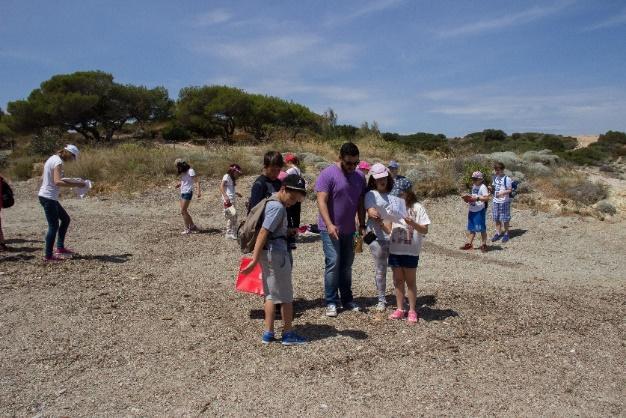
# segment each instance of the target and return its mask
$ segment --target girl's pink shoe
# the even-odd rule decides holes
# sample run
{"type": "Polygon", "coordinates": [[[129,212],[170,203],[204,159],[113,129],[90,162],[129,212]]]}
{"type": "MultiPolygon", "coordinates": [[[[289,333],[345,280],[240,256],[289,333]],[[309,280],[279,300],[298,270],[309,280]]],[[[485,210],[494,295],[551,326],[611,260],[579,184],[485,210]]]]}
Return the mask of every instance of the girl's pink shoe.
{"type": "Polygon", "coordinates": [[[75,253],[74,251],[67,248],[57,248],[54,253],[56,255],[75,255],[75,253]]]}
{"type": "Polygon", "coordinates": [[[393,320],[399,320],[404,319],[405,313],[404,311],[400,309],[396,309],[393,313],[389,315],[388,319],[393,320]]]}
{"type": "Polygon", "coordinates": [[[417,323],[419,318],[419,316],[416,311],[409,311],[408,314],[407,320],[408,322],[417,323]]]}

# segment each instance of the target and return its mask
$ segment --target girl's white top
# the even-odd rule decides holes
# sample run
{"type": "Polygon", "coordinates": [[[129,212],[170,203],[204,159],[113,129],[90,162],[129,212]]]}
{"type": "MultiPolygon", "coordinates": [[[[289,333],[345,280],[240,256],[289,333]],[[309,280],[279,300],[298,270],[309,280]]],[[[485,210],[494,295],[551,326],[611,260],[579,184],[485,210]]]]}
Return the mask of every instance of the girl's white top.
{"type": "MultiPolygon", "coordinates": [[[[235,203],[236,196],[235,185],[233,180],[229,174],[228,173],[223,176],[222,181],[226,195],[231,203],[234,205],[235,203]]],[[[225,204],[225,200],[223,196],[222,195],[222,199],[225,204]]]]}
{"type": "MultiPolygon", "coordinates": [[[[54,184],[54,169],[58,166],[63,164],[63,161],[60,156],[55,154],[48,158],[45,164],[43,169],[42,182],[41,186],[39,190],[38,196],[53,200],[58,200],[60,190],[59,186],[54,184]]],[[[60,176],[63,177],[63,169],[60,176]]]]}
{"type": "MultiPolygon", "coordinates": [[[[412,227],[407,224],[404,219],[399,222],[392,223],[392,230],[390,240],[390,254],[403,255],[419,256],[422,244],[423,234],[419,233],[412,227]]],[[[429,225],[431,222],[423,206],[416,202],[412,207],[408,209],[408,216],[420,225],[429,225]]]]}
{"type": "Polygon", "coordinates": [[[181,183],[180,190],[181,194],[185,193],[189,193],[193,191],[194,179],[196,175],[195,171],[191,168],[189,168],[187,172],[181,174],[181,183]]]}
{"type": "Polygon", "coordinates": [[[286,172],[288,175],[293,174],[297,174],[295,175],[301,176],[301,170],[296,166],[294,165],[287,169],[286,172]]]}

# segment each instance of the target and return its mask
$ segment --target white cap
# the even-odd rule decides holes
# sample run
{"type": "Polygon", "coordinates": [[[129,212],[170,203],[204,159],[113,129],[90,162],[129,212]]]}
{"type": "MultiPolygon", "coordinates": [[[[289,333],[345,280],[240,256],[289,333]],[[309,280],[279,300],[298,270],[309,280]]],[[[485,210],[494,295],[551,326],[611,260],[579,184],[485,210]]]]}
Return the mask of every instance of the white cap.
{"type": "Polygon", "coordinates": [[[69,151],[71,153],[77,158],[80,152],[78,148],[75,145],[71,144],[67,144],[64,149],[67,151],[69,151]]]}
{"type": "Polygon", "coordinates": [[[380,163],[376,163],[371,167],[369,172],[371,176],[375,179],[381,179],[379,178],[387,177],[389,174],[387,169],[384,165],[380,163]]]}

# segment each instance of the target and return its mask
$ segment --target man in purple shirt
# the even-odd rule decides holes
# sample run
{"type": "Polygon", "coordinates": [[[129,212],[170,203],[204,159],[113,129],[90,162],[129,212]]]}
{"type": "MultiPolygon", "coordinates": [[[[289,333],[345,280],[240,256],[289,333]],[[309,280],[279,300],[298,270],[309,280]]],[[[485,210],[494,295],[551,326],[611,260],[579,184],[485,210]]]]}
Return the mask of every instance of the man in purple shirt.
{"type": "Polygon", "coordinates": [[[317,202],[319,210],[318,223],[322,240],[325,257],[325,275],[324,280],[326,308],[326,315],[330,317],[337,317],[337,308],[340,301],[345,310],[360,311],[360,307],[353,302],[352,288],[352,266],[354,258],[354,236],[356,231],[355,216],[358,212],[359,226],[359,231],[362,235],[365,230],[365,213],[363,201],[366,188],[363,174],[356,170],[359,160],[359,151],[356,145],[352,143],[344,143],[340,150],[340,160],[322,171],[316,182],[317,202]]]}

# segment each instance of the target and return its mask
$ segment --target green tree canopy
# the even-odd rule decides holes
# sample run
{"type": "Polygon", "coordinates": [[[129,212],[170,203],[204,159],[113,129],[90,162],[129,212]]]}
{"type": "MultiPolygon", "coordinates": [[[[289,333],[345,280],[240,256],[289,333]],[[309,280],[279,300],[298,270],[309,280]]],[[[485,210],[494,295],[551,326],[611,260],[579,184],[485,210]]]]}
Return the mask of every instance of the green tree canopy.
{"type": "Polygon", "coordinates": [[[231,118],[237,127],[253,134],[258,139],[263,139],[271,127],[282,127],[291,129],[294,135],[306,128],[316,128],[319,124],[321,118],[304,106],[274,97],[250,94],[240,89],[226,86],[203,86],[201,87],[188,87],[181,89],[177,104],[176,117],[181,126],[192,132],[199,134],[205,137],[210,137],[220,134],[224,136],[224,124],[220,122],[223,117],[231,118]]]}
{"type": "Polygon", "coordinates": [[[99,71],[88,71],[69,74],[56,75],[41,84],[40,88],[32,91],[26,100],[20,100],[8,103],[8,110],[12,117],[14,128],[19,131],[34,132],[46,127],[58,127],[65,130],[73,130],[83,135],[86,139],[99,141],[103,139],[110,140],[115,132],[119,130],[127,122],[136,120],[141,123],[148,121],[165,119],[170,115],[173,104],[163,86],[151,89],[141,86],[125,85],[114,82],[113,75],[99,71]]]}

